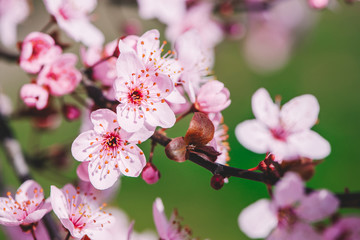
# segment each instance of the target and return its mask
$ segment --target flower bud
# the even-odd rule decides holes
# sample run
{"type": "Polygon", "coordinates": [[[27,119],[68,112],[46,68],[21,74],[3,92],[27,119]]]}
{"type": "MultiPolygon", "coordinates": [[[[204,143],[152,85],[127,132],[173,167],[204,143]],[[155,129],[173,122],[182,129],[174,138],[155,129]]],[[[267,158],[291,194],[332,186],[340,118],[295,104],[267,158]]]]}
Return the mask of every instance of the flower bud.
{"type": "Polygon", "coordinates": [[[81,112],[78,107],[75,106],[70,104],[64,104],[62,108],[62,113],[63,111],[64,116],[67,120],[71,121],[75,120],[79,118],[81,114],[81,112]]]}
{"type": "Polygon", "coordinates": [[[211,179],[211,187],[216,190],[218,190],[222,188],[224,184],[224,178],[223,176],[219,174],[215,174],[211,179]]]}
{"type": "Polygon", "coordinates": [[[144,167],[141,175],[144,181],[148,184],[156,184],[160,177],[160,173],[156,167],[152,163],[148,162],[145,167],[144,167]]]}

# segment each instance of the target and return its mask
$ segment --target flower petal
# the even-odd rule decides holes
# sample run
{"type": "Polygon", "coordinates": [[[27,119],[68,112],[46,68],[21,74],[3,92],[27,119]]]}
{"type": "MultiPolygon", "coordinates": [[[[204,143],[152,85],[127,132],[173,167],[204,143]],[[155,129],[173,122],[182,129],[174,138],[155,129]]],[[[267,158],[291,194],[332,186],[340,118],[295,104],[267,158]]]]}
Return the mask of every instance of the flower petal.
{"type": "Polygon", "coordinates": [[[116,66],[118,77],[122,77],[126,80],[130,80],[133,73],[137,74],[139,70],[145,69],[145,68],[143,64],[135,53],[135,52],[131,51],[133,52],[127,52],[121,53],[117,61],[116,66]]]}
{"type": "Polygon", "coordinates": [[[175,124],[176,120],[174,112],[172,110],[166,102],[161,103],[161,102],[157,103],[154,103],[154,104],[150,106],[152,107],[150,111],[144,111],[146,120],[147,123],[153,126],[159,126],[165,128],[169,128],[173,126],[175,124]]]}
{"type": "Polygon", "coordinates": [[[98,158],[93,161],[89,163],[88,169],[89,175],[89,179],[94,188],[101,190],[107,189],[114,185],[115,183],[118,179],[120,175],[120,173],[119,169],[115,166],[118,162],[117,160],[113,159],[108,159],[109,163],[108,164],[104,164],[105,159],[102,159],[98,158]]]}
{"type": "Polygon", "coordinates": [[[117,117],[116,113],[108,109],[99,109],[97,110],[92,112],[90,117],[92,122],[94,126],[94,130],[99,134],[103,134],[104,133],[113,131],[114,129],[119,127],[118,123],[117,122],[117,117]]]}
{"type": "Polygon", "coordinates": [[[77,175],[78,176],[80,180],[87,182],[89,182],[90,181],[88,172],[88,168],[89,162],[83,162],[77,167],[76,171],[77,175]]]}
{"type": "Polygon", "coordinates": [[[135,177],[139,176],[142,170],[146,164],[146,160],[145,156],[143,152],[138,146],[131,144],[128,145],[123,148],[126,150],[121,152],[122,156],[120,161],[119,162],[119,166],[121,173],[127,176],[134,177],[135,177]]]}
{"type": "Polygon", "coordinates": [[[43,191],[41,187],[38,183],[33,180],[27,180],[19,187],[15,196],[15,200],[20,203],[23,202],[25,202],[29,200],[34,200],[34,201],[39,203],[44,199],[44,195],[43,191]]]}
{"type": "Polygon", "coordinates": [[[290,206],[299,201],[303,198],[304,194],[304,185],[299,175],[295,173],[291,172],[289,172],[285,174],[285,175],[276,185],[274,193],[274,200],[277,206],[281,207],[285,207],[290,206]]]}
{"type": "Polygon", "coordinates": [[[123,129],[129,132],[135,132],[141,129],[144,125],[144,117],[139,116],[142,115],[142,111],[136,108],[131,108],[129,107],[125,104],[119,104],[116,109],[117,111],[117,119],[119,124],[122,128],[123,129]]]}
{"type": "Polygon", "coordinates": [[[160,198],[156,198],[155,202],[153,204],[153,215],[156,228],[160,238],[163,239],[168,239],[167,233],[169,225],[168,221],[165,215],[163,202],[162,201],[160,198]]]}
{"type": "Polygon", "coordinates": [[[29,224],[37,222],[41,220],[45,214],[46,214],[51,210],[47,209],[39,209],[41,210],[37,210],[33,212],[26,216],[27,217],[23,220],[23,224],[29,224]]]}
{"type": "Polygon", "coordinates": [[[80,134],[74,141],[72,144],[71,151],[73,156],[77,161],[81,161],[81,162],[90,160],[90,156],[96,152],[97,144],[93,144],[93,142],[96,142],[96,138],[101,136],[95,132],[96,131],[90,130],[80,134]]]}
{"type": "Polygon", "coordinates": [[[60,220],[61,219],[65,219],[69,218],[69,211],[66,199],[62,191],[56,187],[55,186],[51,186],[51,190],[50,194],[51,204],[54,212],[60,220]]]}
{"type": "Polygon", "coordinates": [[[272,128],[278,126],[279,122],[279,107],[274,103],[273,102],[269,94],[266,89],[262,88],[260,88],[253,94],[252,99],[252,107],[253,113],[257,120],[261,121],[269,127],[272,128]]]}

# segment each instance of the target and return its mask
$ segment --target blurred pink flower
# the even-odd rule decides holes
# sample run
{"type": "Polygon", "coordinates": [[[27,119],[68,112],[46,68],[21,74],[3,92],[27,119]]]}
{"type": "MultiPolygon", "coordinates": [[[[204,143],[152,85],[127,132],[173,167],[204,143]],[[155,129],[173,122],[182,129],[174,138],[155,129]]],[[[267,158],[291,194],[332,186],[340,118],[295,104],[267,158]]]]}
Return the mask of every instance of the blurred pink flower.
{"type": "Polygon", "coordinates": [[[44,0],[44,2],[48,12],[53,16],[54,16],[60,28],[61,28],[72,38],[76,41],[81,42],[87,46],[101,46],[104,41],[104,37],[101,31],[94,26],[90,23],[89,14],[95,9],[97,4],[97,0],[60,0],[56,1],[52,0],[44,0]]]}
{"type": "Polygon", "coordinates": [[[43,190],[39,184],[32,180],[26,180],[18,189],[15,196],[15,199],[12,197],[10,192],[7,193],[7,198],[3,197],[0,198],[0,204],[1,208],[0,215],[0,224],[7,226],[11,226],[26,225],[40,221],[45,214],[51,211],[51,206],[49,202],[44,200],[44,195],[43,190]]]}
{"type": "Polygon", "coordinates": [[[30,83],[32,84],[27,84],[23,85],[20,91],[20,96],[21,98],[27,106],[32,108],[35,107],[39,110],[43,109],[47,106],[48,102],[49,94],[47,90],[43,87],[36,84],[30,83]]]}
{"type": "Polygon", "coordinates": [[[26,37],[22,43],[21,49],[20,60],[20,67],[27,72],[32,73],[38,73],[44,65],[48,64],[52,62],[54,58],[56,58],[61,54],[62,50],[59,46],[56,46],[53,38],[47,34],[39,32],[32,32],[26,37]]]}
{"type": "MultiPolygon", "coordinates": [[[[7,239],[14,240],[20,240],[18,239],[25,240],[32,240],[34,239],[30,231],[26,232],[25,232],[18,226],[7,226],[5,227],[4,228],[4,232],[6,233],[7,239]]],[[[37,239],[42,240],[50,240],[50,237],[44,224],[40,221],[35,228],[34,232],[37,239]]]]}
{"type": "Polygon", "coordinates": [[[24,21],[28,16],[30,11],[29,4],[27,0],[0,0],[0,40],[5,46],[9,46],[14,45],[17,41],[17,32],[16,28],[18,24],[24,21]]]}
{"type": "Polygon", "coordinates": [[[323,234],[323,240],[356,240],[360,239],[360,218],[358,217],[345,217],[340,219],[334,224],[330,227],[325,230],[323,234]]]}
{"type": "Polygon", "coordinates": [[[57,96],[62,96],[69,93],[73,92],[82,79],[82,74],[75,67],[77,60],[77,56],[71,53],[68,53],[61,55],[57,58],[51,63],[45,66],[40,72],[37,79],[37,84],[48,87],[50,94],[57,96]]]}
{"type": "Polygon", "coordinates": [[[62,224],[70,233],[75,238],[81,238],[86,235],[91,239],[101,239],[100,237],[107,231],[114,222],[114,218],[109,214],[103,210],[104,204],[101,207],[97,200],[97,196],[92,193],[83,192],[80,188],[75,189],[71,184],[66,184],[61,190],[54,186],[51,186],[51,193],[50,195],[51,203],[54,212],[62,224]]]}
{"type": "Polygon", "coordinates": [[[127,176],[138,177],[146,163],[145,155],[136,144],[147,139],[153,132],[140,131],[136,133],[129,133],[120,127],[116,119],[116,114],[110,110],[106,109],[99,109],[91,113],[91,120],[94,126],[94,130],[90,130],[82,133],[74,140],[71,150],[75,159],[81,162],[89,161],[88,170],[90,181],[96,189],[106,189],[112,186],[117,180],[121,173],[127,176]]]}
{"type": "Polygon", "coordinates": [[[321,239],[321,236],[311,227],[310,223],[322,220],[335,212],[339,206],[339,202],[337,198],[327,190],[315,191],[306,196],[304,192],[304,185],[300,177],[296,173],[289,172],[276,184],[272,201],[265,199],[261,199],[244,209],[239,216],[238,221],[240,229],[251,238],[265,238],[273,240],[300,240],[304,239],[313,240],[321,239]]]}
{"type": "Polygon", "coordinates": [[[229,98],[230,94],[229,90],[225,87],[223,83],[217,80],[211,80],[202,86],[199,91],[195,102],[195,108],[200,111],[206,113],[216,113],[220,112],[226,108],[230,105],[231,101],[229,98]]]}
{"type": "Polygon", "coordinates": [[[13,111],[12,103],[9,97],[1,92],[1,86],[0,89],[0,114],[6,116],[10,115],[13,111]]]}
{"type": "Polygon", "coordinates": [[[312,8],[317,9],[322,9],[327,7],[329,3],[329,0],[308,0],[308,3],[312,8]]]}
{"type": "Polygon", "coordinates": [[[273,103],[269,94],[263,87],[255,92],[252,98],[252,108],[256,119],[244,121],[237,126],[235,132],[237,138],[241,144],[250,150],[257,153],[263,153],[270,152],[275,155],[275,160],[280,162],[283,160],[295,160],[301,157],[305,157],[313,159],[320,159],[326,157],[330,152],[330,146],[328,142],[316,132],[309,130],[317,121],[320,108],[317,99],[312,95],[303,95],[295,98],[282,106],[281,111],[277,104],[273,103]]]}

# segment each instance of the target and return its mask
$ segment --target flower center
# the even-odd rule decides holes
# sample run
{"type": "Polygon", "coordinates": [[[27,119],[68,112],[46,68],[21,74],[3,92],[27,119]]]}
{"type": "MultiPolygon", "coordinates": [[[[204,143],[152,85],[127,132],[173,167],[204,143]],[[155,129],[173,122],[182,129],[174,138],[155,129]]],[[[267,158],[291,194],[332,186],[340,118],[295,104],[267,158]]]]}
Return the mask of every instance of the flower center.
{"type": "Polygon", "coordinates": [[[112,148],[116,148],[121,144],[121,140],[119,136],[119,135],[114,132],[112,132],[108,134],[105,138],[105,143],[108,147],[112,148]]]}
{"type": "Polygon", "coordinates": [[[286,207],[278,209],[278,225],[284,227],[291,227],[297,221],[297,217],[292,207],[286,207]]]}
{"type": "Polygon", "coordinates": [[[143,98],[143,95],[140,89],[136,88],[132,90],[128,93],[128,98],[130,102],[135,104],[140,105],[143,98]]]}
{"type": "Polygon", "coordinates": [[[270,129],[271,132],[274,138],[280,141],[286,141],[287,135],[286,131],[283,128],[279,127],[277,128],[270,129]]]}

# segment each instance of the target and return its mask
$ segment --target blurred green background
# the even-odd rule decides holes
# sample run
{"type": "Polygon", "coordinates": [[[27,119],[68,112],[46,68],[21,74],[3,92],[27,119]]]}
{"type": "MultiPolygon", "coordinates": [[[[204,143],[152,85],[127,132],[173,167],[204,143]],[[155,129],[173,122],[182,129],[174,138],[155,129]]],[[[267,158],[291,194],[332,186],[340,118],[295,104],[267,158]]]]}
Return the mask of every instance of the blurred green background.
{"type": "MultiPolygon", "coordinates": [[[[242,55],[241,42],[226,40],[216,48],[215,72],[219,80],[223,81],[230,90],[232,103],[223,113],[225,122],[229,127],[229,135],[231,166],[242,168],[253,168],[264,156],[250,152],[240,145],[234,135],[235,126],[242,121],[253,118],[251,107],[251,96],[259,87],[265,87],[273,97],[280,93],[284,103],[296,96],[307,93],[314,94],[320,103],[320,123],[313,128],[331,143],[332,149],[331,155],[316,168],[317,172],[307,186],[314,188],[326,188],[335,192],[342,192],[346,186],[352,191],[360,191],[360,162],[358,158],[360,143],[360,46],[360,4],[342,5],[333,11],[327,10],[318,12],[320,19],[313,29],[309,31],[297,47],[289,63],[281,70],[268,75],[259,75],[250,70],[242,55]]],[[[186,225],[191,227],[195,237],[223,240],[248,239],[238,228],[237,219],[242,209],[260,198],[268,197],[265,185],[247,180],[233,178],[218,192],[210,187],[210,173],[190,162],[176,163],[166,158],[163,147],[157,146],[153,160],[161,173],[161,179],[156,185],[148,185],[140,178],[121,178],[121,188],[112,204],[124,210],[130,218],[135,220],[135,230],[155,229],[152,218],[152,204],[156,197],[162,197],[168,217],[173,208],[177,208],[186,225]]],[[[44,147],[59,143],[71,143],[78,133],[79,122],[69,123],[63,120],[60,128],[36,137],[28,120],[12,121],[12,126],[24,149],[29,151],[37,145],[44,147]]],[[[136,12],[122,9],[118,6],[109,6],[104,0],[96,11],[98,19],[96,24],[105,34],[108,42],[116,38],[121,21],[130,17],[137,17],[136,12]]],[[[29,77],[17,66],[0,61],[1,81],[2,90],[11,97],[15,106],[18,101],[18,92],[22,84],[29,82],[29,77]]],[[[36,179],[43,186],[47,195],[51,184],[61,187],[66,183],[75,179],[75,169],[78,163],[73,159],[69,171],[54,169],[50,171],[31,170],[36,179]]],[[[33,11],[28,21],[19,27],[19,39],[23,39],[29,32],[40,29],[46,22],[48,18],[41,1],[35,1],[33,11]]],[[[2,174],[6,184],[16,189],[19,184],[1,151],[0,155],[2,174]]],[[[186,118],[179,125],[168,131],[168,137],[184,136],[190,118],[186,118]]],[[[157,21],[144,22],[143,31],[153,28],[164,29],[157,21]]],[[[145,142],[141,146],[145,153],[149,152],[150,142],[145,142]]],[[[78,45],[68,50],[77,53],[78,45]]],[[[1,239],[6,239],[2,234],[1,239]]]]}

